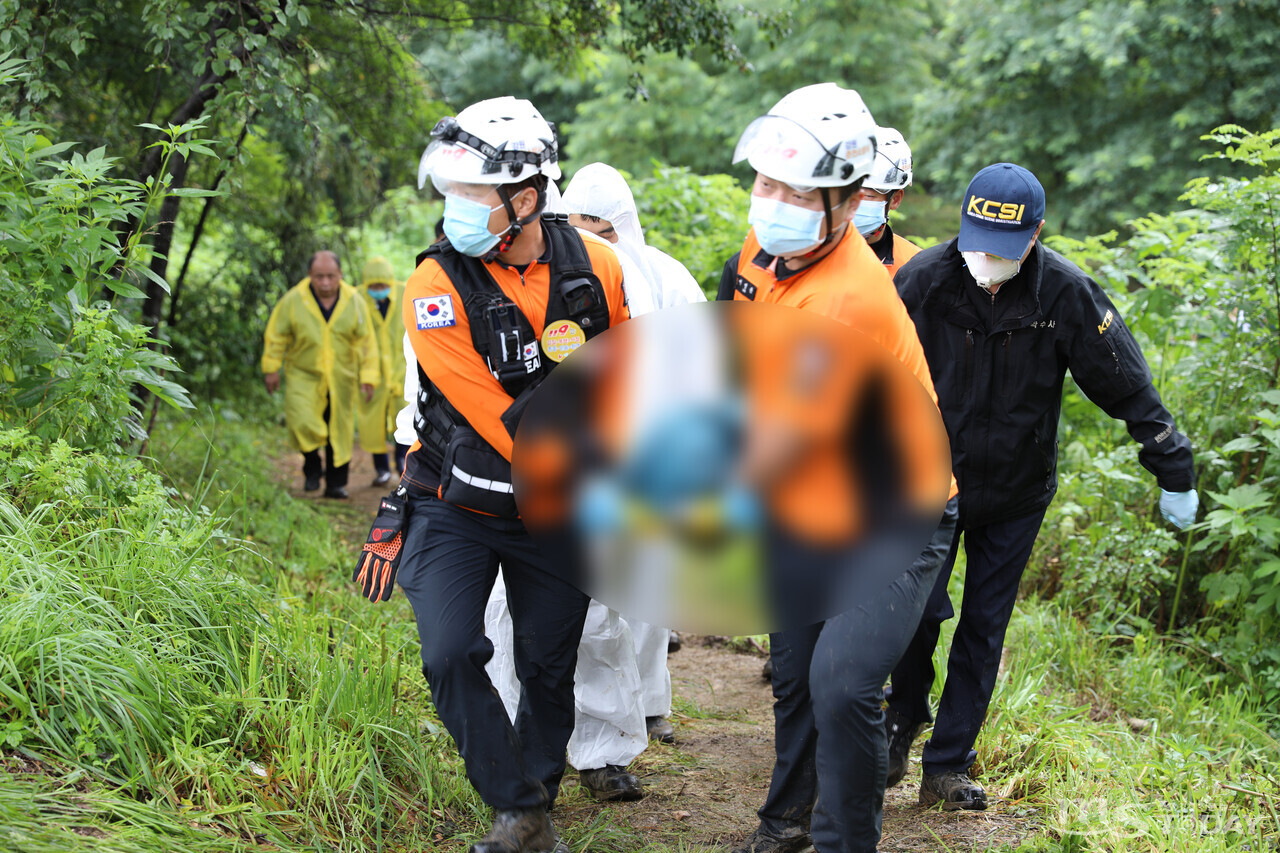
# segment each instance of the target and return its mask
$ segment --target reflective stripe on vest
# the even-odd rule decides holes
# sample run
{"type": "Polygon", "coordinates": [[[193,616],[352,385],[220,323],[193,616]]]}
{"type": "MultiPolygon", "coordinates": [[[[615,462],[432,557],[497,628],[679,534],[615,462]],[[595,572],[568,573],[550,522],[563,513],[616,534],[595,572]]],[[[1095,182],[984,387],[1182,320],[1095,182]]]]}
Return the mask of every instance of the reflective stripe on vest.
{"type": "Polygon", "coordinates": [[[473,476],[454,465],[451,470],[454,477],[471,486],[495,492],[510,494],[514,494],[513,484],[473,476]]]}

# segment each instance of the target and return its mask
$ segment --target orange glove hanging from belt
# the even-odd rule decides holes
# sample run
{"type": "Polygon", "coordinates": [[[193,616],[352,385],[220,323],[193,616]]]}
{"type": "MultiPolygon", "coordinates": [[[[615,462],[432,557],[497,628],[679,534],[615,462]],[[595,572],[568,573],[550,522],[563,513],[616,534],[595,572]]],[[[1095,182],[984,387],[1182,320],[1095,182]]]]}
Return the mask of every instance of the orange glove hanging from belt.
{"type": "Polygon", "coordinates": [[[407,508],[406,491],[401,488],[392,494],[382,498],[378,515],[374,519],[367,541],[360,552],[352,580],[361,585],[363,596],[373,603],[388,600],[393,592],[397,571],[402,555],[405,517],[407,508]]]}

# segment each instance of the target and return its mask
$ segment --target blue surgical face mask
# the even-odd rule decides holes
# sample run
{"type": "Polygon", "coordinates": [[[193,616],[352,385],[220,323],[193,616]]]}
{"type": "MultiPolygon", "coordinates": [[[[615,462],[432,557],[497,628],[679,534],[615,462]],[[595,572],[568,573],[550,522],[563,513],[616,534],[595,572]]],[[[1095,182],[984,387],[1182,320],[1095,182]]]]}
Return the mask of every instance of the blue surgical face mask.
{"type": "Polygon", "coordinates": [[[854,224],[860,234],[865,237],[880,229],[887,221],[887,201],[870,201],[865,199],[860,201],[854,215],[854,224]]]}
{"type": "Polygon", "coordinates": [[[370,297],[377,301],[388,299],[390,295],[390,287],[368,287],[367,291],[370,297]]]}
{"type": "Polygon", "coordinates": [[[825,213],[753,195],[751,201],[748,219],[763,250],[773,256],[801,253],[814,248],[821,242],[820,233],[825,213]]]}
{"type": "Polygon", "coordinates": [[[495,235],[488,230],[488,223],[492,212],[498,210],[501,206],[491,208],[486,204],[469,200],[456,195],[448,194],[445,199],[444,220],[443,229],[455,250],[472,257],[480,257],[493,248],[497,243],[501,235],[495,235]]]}

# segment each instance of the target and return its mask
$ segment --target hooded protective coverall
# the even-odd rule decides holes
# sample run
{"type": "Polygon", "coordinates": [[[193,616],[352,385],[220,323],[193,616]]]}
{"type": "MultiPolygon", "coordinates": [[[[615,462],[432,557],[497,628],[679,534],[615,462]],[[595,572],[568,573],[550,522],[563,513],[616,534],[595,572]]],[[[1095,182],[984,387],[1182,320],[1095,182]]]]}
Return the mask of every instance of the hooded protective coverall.
{"type": "Polygon", "coordinates": [[[646,244],[633,195],[623,176],[614,168],[602,163],[591,163],[578,170],[564,193],[563,205],[566,212],[596,217],[608,221],[614,228],[619,239],[614,248],[620,256],[625,256],[649,284],[648,288],[630,287],[626,297],[633,317],[655,310],[693,302],[703,302],[706,298],[695,279],[680,262],[658,249],[646,244]]]}
{"type": "Polygon", "coordinates": [[[342,281],[330,318],[326,321],[306,277],[287,292],[273,309],[264,336],[264,350],[261,364],[264,374],[283,370],[286,420],[290,445],[304,454],[330,444],[333,451],[332,465],[341,466],[351,461],[356,407],[360,384],[377,384],[380,373],[374,332],[367,306],[354,288],[342,281]],[[327,423],[323,415],[327,406],[330,412],[327,423]]]}
{"type": "Polygon", "coordinates": [[[372,399],[366,403],[361,397],[357,407],[357,427],[362,449],[375,454],[387,453],[386,437],[396,429],[396,414],[405,404],[400,398],[403,387],[406,365],[401,355],[401,347],[404,331],[401,319],[404,285],[395,281],[390,262],[378,256],[364,266],[362,283],[359,292],[374,331],[379,359],[380,379],[375,385],[372,399]],[[385,317],[367,289],[370,284],[384,284],[392,288],[385,317]]]}
{"type": "MultiPolygon", "coordinates": [[[[575,727],[568,746],[570,765],[579,770],[598,769],[607,765],[626,766],[648,746],[645,717],[665,717],[671,713],[672,693],[666,658],[669,632],[663,628],[624,618],[601,603],[592,600],[584,628],[575,677],[575,727]]],[[[645,243],[633,194],[620,172],[604,163],[591,163],[578,170],[555,209],[609,221],[619,237],[614,247],[624,270],[624,291],[633,318],[658,309],[707,300],[699,285],[679,261],[645,243]]],[[[520,694],[511,656],[511,623],[502,583],[497,584],[486,611],[486,632],[495,643],[495,656],[486,667],[513,718],[520,694]]]]}

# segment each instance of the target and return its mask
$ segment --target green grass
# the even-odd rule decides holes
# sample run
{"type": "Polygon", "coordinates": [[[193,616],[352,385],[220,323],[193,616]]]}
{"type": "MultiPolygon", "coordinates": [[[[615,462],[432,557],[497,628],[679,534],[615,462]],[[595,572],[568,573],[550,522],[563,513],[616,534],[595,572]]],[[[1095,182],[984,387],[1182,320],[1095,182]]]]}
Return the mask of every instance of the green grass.
{"type": "MultiPolygon", "coordinates": [[[[163,834],[166,814],[188,825],[208,825],[219,838],[265,838],[281,849],[359,850],[429,845],[444,821],[478,826],[484,813],[426,699],[407,605],[371,608],[347,589],[349,551],[333,518],[284,494],[263,474],[268,458],[245,424],[221,424],[216,449],[187,433],[174,449],[163,430],[155,445],[169,466],[175,503],[149,514],[70,510],[54,501],[18,506],[0,497],[0,736],[10,750],[41,760],[47,788],[30,806],[56,826],[70,806],[56,794],[70,779],[84,779],[95,791],[135,803],[134,821],[163,834]],[[183,505],[217,507],[217,512],[187,511],[183,505]]],[[[105,841],[73,833],[56,846],[97,850],[105,841]]],[[[133,837],[134,829],[103,820],[107,839],[133,837]]],[[[14,494],[36,494],[38,485],[15,483],[14,494]]]]}
{"type": "MultiPolygon", "coordinates": [[[[414,623],[402,595],[374,608],[351,593],[348,567],[363,518],[357,510],[292,499],[272,481],[279,434],[248,421],[208,419],[161,427],[151,450],[166,473],[165,484],[122,462],[106,477],[101,462],[50,451],[27,464],[17,443],[0,447],[0,726],[0,848],[39,852],[59,850],[460,850],[487,826],[488,812],[468,784],[451,741],[432,712],[419,668],[414,623]]],[[[1048,851],[1179,851],[1274,850],[1280,834],[1280,722],[1252,695],[1239,691],[1208,658],[1187,658],[1157,638],[1100,638],[1052,603],[1020,602],[1008,636],[1009,659],[979,744],[979,770],[988,787],[1043,827],[1022,849],[1048,851]]],[[[615,811],[570,798],[556,820],[576,851],[669,853],[700,849],[687,839],[659,845],[616,826],[615,811]]],[[[700,756],[656,748],[644,757],[646,773],[683,773],[700,756]]],[[[702,728],[727,720],[677,696],[676,713],[702,728]]]]}
{"type": "MultiPolygon", "coordinates": [[[[976,748],[979,754],[975,770],[990,792],[1011,801],[1013,809],[1032,814],[1044,829],[1018,850],[1032,851],[1259,851],[1280,849],[1280,720],[1275,710],[1261,707],[1258,697],[1227,684],[1212,661],[1185,658],[1172,642],[1091,635],[1081,620],[1050,602],[1029,600],[1018,603],[1006,639],[1006,664],[976,748]]],[[[946,624],[934,665],[942,672],[954,620],[946,624]]],[[[962,560],[949,588],[958,605],[964,571],[962,560]]]]}
{"type": "Polygon", "coordinates": [[[1260,713],[1254,696],[1225,688],[1214,676],[1154,642],[1139,650],[1126,643],[1088,635],[1074,618],[1052,606],[1034,602],[1023,605],[1007,640],[1014,653],[980,743],[980,765],[994,792],[1036,808],[1048,829],[1045,850],[1109,850],[1214,851],[1275,849],[1280,833],[1280,743],[1275,736],[1276,719],[1260,713]]]}

